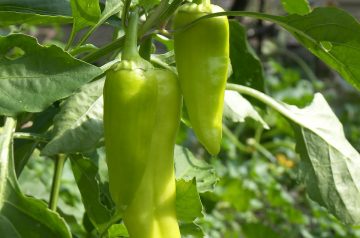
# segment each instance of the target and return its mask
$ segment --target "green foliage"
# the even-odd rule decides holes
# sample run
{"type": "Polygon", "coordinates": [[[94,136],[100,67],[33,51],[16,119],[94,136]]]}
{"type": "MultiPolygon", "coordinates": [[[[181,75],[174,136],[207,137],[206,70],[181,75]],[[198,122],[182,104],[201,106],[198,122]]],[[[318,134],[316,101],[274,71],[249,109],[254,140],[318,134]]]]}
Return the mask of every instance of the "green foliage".
{"type": "Polygon", "coordinates": [[[70,0],[71,4],[73,19],[73,31],[76,32],[84,28],[85,27],[95,25],[99,20],[101,12],[100,11],[99,1],[97,0],[70,0]]]}
{"type": "Polygon", "coordinates": [[[55,1],[49,0],[19,0],[15,1],[11,0],[0,0],[0,27],[8,26],[11,25],[28,23],[29,24],[40,24],[63,23],[67,23],[71,22],[71,10],[69,0],[59,0],[55,1]]]}
{"type": "Polygon", "coordinates": [[[341,124],[331,110],[324,99],[320,94],[316,94],[313,103],[307,107],[299,110],[294,108],[290,109],[301,117],[302,125],[296,126],[297,150],[303,160],[300,169],[300,176],[306,185],[309,196],[313,199],[326,207],[341,220],[346,223],[353,224],[360,224],[360,213],[359,206],[360,198],[358,181],[360,181],[360,167],[358,163],[360,156],[359,154],[346,139],[341,124]]]}
{"type": "Polygon", "coordinates": [[[52,138],[42,151],[43,155],[55,155],[59,153],[68,153],[87,152],[98,146],[103,136],[103,125],[102,121],[103,115],[103,100],[102,95],[104,80],[102,79],[83,86],[79,92],[70,97],[61,105],[61,109],[54,119],[54,126],[52,132],[52,138]],[[83,106],[78,107],[79,103],[83,106]]]}
{"type": "MultiPolygon", "coordinates": [[[[253,12],[224,12],[217,15],[246,16],[267,20],[282,27],[296,38],[298,42],[346,79],[355,89],[328,80],[324,83],[311,71],[308,62],[286,48],[278,38],[264,41],[264,55],[257,56],[252,48],[252,41],[247,41],[248,26],[244,26],[235,20],[230,20],[230,56],[232,65],[225,97],[224,125],[221,151],[217,158],[209,156],[195,138],[184,113],[175,151],[175,163],[177,194],[176,206],[182,237],[209,237],[213,238],[242,237],[252,238],[263,237],[316,238],[321,237],[360,238],[360,198],[359,117],[360,61],[360,23],[346,12],[336,8],[320,7],[311,11],[307,0],[282,0],[281,4],[289,15],[277,16],[253,12]]],[[[124,1],[112,0],[101,1],[67,0],[0,0],[0,34],[0,45],[0,237],[129,237],[127,230],[110,196],[103,136],[103,73],[119,61],[116,56],[123,48],[122,27],[119,15],[127,16],[128,12],[123,10],[124,1]],[[72,34],[66,43],[43,42],[33,36],[39,25],[73,23],[72,34]],[[96,29],[105,25],[113,31],[115,39],[98,49],[93,42],[85,44],[96,29]],[[67,156],[62,178],[51,179],[57,167],[53,161],[60,156],[67,156]],[[57,209],[49,210],[47,203],[58,198],[57,209]],[[90,63],[106,56],[107,64],[102,62],[90,63]],[[55,182],[61,182],[60,190],[53,189],[55,182]]],[[[166,24],[182,1],[139,0],[130,2],[131,7],[140,6],[143,20],[139,27],[139,39],[152,47],[150,60],[157,67],[176,71],[171,32],[166,31],[166,24]]],[[[60,34],[58,25],[52,25],[55,30],[60,34]]]]}
{"type": "Polygon", "coordinates": [[[100,199],[101,195],[101,191],[102,185],[98,175],[98,166],[89,159],[84,158],[80,156],[73,156],[71,159],[72,166],[72,170],[82,197],[84,206],[86,210],[86,214],[91,222],[99,232],[101,234],[105,232],[108,227],[108,223],[112,215],[110,210],[104,205],[100,199]]]}
{"type": "Polygon", "coordinates": [[[229,79],[231,82],[251,87],[260,91],[264,91],[264,76],[261,62],[249,44],[247,40],[246,28],[237,21],[231,20],[229,25],[230,27],[230,56],[232,68],[232,73],[229,79]]]}
{"type": "Polygon", "coordinates": [[[5,92],[0,95],[0,113],[3,115],[14,116],[22,112],[39,112],[44,110],[54,102],[58,100],[69,96],[75,92],[78,88],[103,72],[97,67],[90,65],[72,57],[60,48],[54,45],[47,47],[39,45],[35,38],[21,34],[12,34],[5,37],[0,37],[0,54],[7,55],[16,46],[24,51],[23,55],[17,55],[16,58],[4,57],[0,58],[0,63],[2,66],[0,81],[0,88],[5,92]]]}
{"type": "Polygon", "coordinates": [[[51,236],[70,237],[70,231],[61,217],[56,213],[48,209],[45,203],[39,200],[23,195],[16,179],[13,161],[12,144],[12,135],[14,132],[16,125],[16,121],[12,119],[7,119],[5,123],[4,128],[0,137],[0,172],[1,176],[0,187],[0,198],[1,218],[0,229],[6,236],[13,235],[16,237],[22,237],[27,236],[31,237],[42,236],[44,237],[51,236]]]}
{"type": "Polygon", "coordinates": [[[360,23],[350,15],[344,11],[336,8],[317,8],[312,12],[305,16],[292,15],[280,18],[278,17],[274,19],[297,38],[305,47],[338,72],[350,83],[354,86],[360,89],[360,73],[357,66],[360,58],[360,23]]]}
{"type": "Polygon", "coordinates": [[[305,15],[309,13],[310,13],[311,10],[308,0],[281,0],[281,3],[285,10],[287,12],[290,14],[294,14],[305,15]]]}

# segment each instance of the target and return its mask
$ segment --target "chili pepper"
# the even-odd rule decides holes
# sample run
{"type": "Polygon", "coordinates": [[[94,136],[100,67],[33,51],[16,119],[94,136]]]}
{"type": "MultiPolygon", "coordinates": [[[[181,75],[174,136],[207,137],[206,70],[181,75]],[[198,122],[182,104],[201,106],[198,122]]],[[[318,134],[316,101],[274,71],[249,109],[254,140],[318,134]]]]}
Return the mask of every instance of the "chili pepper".
{"type": "Polygon", "coordinates": [[[109,179],[110,193],[118,209],[123,215],[124,222],[131,237],[138,238],[180,238],[180,233],[177,221],[175,203],[176,193],[173,154],[176,136],[180,121],[181,96],[176,74],[167,70],[154,68],[151,64],[140,57],[137,48],[137,33],[138,15],[136,11],[131,17],[126,37],[124,50],[121,62],[107,72],[104,90],[104,118],[105,142],[109,179]]]}
{"type": "Polygon", "coordinates": [[[109,184],[112,197],[118,208],[123,211],[130,205],[140,184],[148,162],[152,135],[156,117],[156,111],[157,85],[156,78],[151,67],[144,62],[139,64],[136,60],[130,60],[123,58],[123,60],[115,67],[107,72],[104,89],[104,121],[105,143],[109,177],[109,184]]]}
{"type": "Polygon", "coordinates": [[[149,154],[149,161],[144,177],[131,205],[124,215],[124,220],[128,230],[133,232],[131,237],[148,238],[180,238],[180,234],[176,216],[175,201],[176,197],[174,167],[173,155],[176,136],[180,121],[181,97],[176,75],[169,71],[157,69],[153,71],[154,75],[157,79],[158,83],[158,91],[157,102],[156,119],[153,136],[151,142],[151,148],[149,154]]]}
{"type": "Polygon", "coordinates": [[[210,1],[204,1],[200,4],[191,3],[181,6],[174,18],[173,27],[175,31],[174,36],[174,45],[176,64],[178,72],[181,88],[191,124],[194,131],[199,140],[211,154],[216,154],[219,152],[222,135],[222,120],[224,97],[229,63],[229,25],[227,17],[223,16],[205,19],[200,20],[192,25],[190,23],[201,17],[211,13],[222,12],[222,8],[218,6],[210,4],[210,1]]]}

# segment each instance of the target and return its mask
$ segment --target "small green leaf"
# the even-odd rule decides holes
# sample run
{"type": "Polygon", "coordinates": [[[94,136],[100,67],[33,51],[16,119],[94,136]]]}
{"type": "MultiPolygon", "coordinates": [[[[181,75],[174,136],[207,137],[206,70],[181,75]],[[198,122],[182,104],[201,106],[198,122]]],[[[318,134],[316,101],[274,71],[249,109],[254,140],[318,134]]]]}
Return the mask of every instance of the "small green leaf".
{"type": "Polygon", "coordinates": [[[234,83],[244,85],[258,90],[264,92],[264,75],[262,66],[261,62],[257,56],[248,42],[247,37],[246,28],[237,21],[232,20],[228,23],[230,23],[230,56],[233,74],[231,75],[229,80],[234,83]]]}
{"type": "Polygon", "coordinates": [[[184,238],[203,238],[204,236],[204,232],[199,226],[194,223],[180,223],[180,228],[181,236],[184,238]]]}
{"type": "MultiPolygon", "coordinates": [[[[118,0],[107,0],[105,4],[105,7],[99,18],[95,23],[96,24],[89,24],[92,25],[92,26],[85,35],[85,39],[84,37],[79,43],[79,45],[83,44],[88,37],[100,26],[109,18],[117,13],[119,13],[122,9],[123,2],[118,0]]],[[[79,30],[81,30],[75,25],[76,21],[74,24],[73,34],[79,30]]]]}
{"type": "Polygon", "coordinates": [[[110,210],[107,209],[105,205],[101,203],[100,196],[101,195],[100,184],[98,174],[98,167],[90,160],[83,157],[79,155],[80,156],[72,156],[71,161],[72,169],[79,189],[81,194],[83,203],[85,207],[87,215],[90,220],[97,230],[101,233],[105,231],[112,214],[110,210]]]}
{"type": "Polygon", "coordinates": [[[108,233],[109,238],[128,237],[129,237],[128,231],[127,230],[124,224],[114,224],[109,228],[108,233]]]}
{"type": "Polygon", "coordinates": [[[198,192],[196,186],[196,181],[195,179],[188,181],[181,179],[176,181],[176,207],[177,215],[178,219],[185,223],[189,222],[193,222],[197,217],[203,217],[202,210],[202,206],[198,192]]]}
{"type": "Polygon", "coordinates": [[[72,14],[74,20],[73,27],[74,27],[73,32],[77,32],[82,29],[88,26],[93,26],[99,21],[101,13],[99,4],[99,0],[70,0],[71,4],[72,14]]]}
{"type": "Polygon", "coordinates": [[[269,129],[269,127],[252,105],[252,104],[243,97],[238,93],[234,91],[229,90],[225,90],[225,96],[224,115],[227,119],[228,118],[234,122],[237,122],[244,123],[246,118],[251,118],[256,121],[260,123],[263,127],[265,129],[269,129]]]}
{"type": "Polygon", "coordinates": [[[197,218],[201,218],[204,216],[202,212],[203,208],[197,189],[196,185],[196,181],[195,179],[188,181],[181,179],[176,181],[176,209],[177,217],[180,222],[180,228],[182,236],[189,235],[191,238],[193,234],[196,237],[203,237],[203,231],[194,223],[197,218]]]}
{"type": "Polygon", "coordinates": [[[281,3],[285,10],[287,12],[290,14],[295,14],[304,15],[310,13],[311,9],[308,1],[306,0],[281,0],[281,3]]]}
{"type": "Polygon", "coordinates": [[[68,98],[63,104],[59,113],[54,120],[53,139],[42,149],[42,154],[47,155],[54,155],[60,153],[67,153],[86,152],[92,150],[97,147],[101,138],[103,138],[103,101],[102,94],[104,82],[104,78],[83,86],[80,92],[68,98]]]}
{"type": "Polygon", "coordinates": [[[194,156],[189,150],[184,147],[176,146],[175,149],[175,165],[176,179],[179,180],[181,179],[187,181],[191,181],[195,178],[196,180],[197,188],[200,193],[203,193],[208,191],[212,191],[215,185],[218,180],[218,178],[213,167],[212,167],[204,161],[198,159],[194,157],[194,156]]]}
{"type": "Polygon", "coordinates": [[[105,4],[105,7],[102,13],[98,23],[95,26],[95,28],[102,24],[103,23],[110,17],[118,13],[122,10],[122,1],[116,0],[107,0],[105,4]]]}

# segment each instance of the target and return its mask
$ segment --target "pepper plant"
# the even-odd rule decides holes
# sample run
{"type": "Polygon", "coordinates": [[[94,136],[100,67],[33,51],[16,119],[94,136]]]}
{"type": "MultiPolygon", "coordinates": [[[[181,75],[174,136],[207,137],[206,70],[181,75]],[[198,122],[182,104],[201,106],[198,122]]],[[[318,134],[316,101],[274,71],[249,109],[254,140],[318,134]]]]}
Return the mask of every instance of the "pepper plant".
{"type": "MultiPolygon", "coordinates": [[[[245,26],[230,17],[246,17],[274,23],[292,35],[302,45],[336,72],[355,90],[360,90],[360,23],[344,10],[333,7],[311,8],[306,0],[281,0],[287,14],[283,16],[244,11],[226,11],[208,0],[196,1],[172,0],[56,0],[0,0],[0,146],[0,237],[129,237],[138,238],[213,237],[205,216],[215,195],[228,198],[225,191],[219,192],[217,185],[228,183],[221,176],[231,172],[216,171],[215,164],[220,162],[227,145],[224,141],[230,141],[238,150],[249,154],[259,152],[276,164],[275,160],[258,140],[264,130],[273,131],[265,114],[276,111],[283,117],[289,131],[296,143],[296,147],[289,146],[300,158],[297,175],[309,198],[345,224],[360,226],[360,154],[346,139],[342,125],[321,93],[315,93],[312,100],[307,106],[300,108],[277,100],[265,89],[268,83],[264,76],[263,67],[247,39],[245,26]],[[48,197],[37,197],[24,191],[21,182],[22,175],[36,157],[53,161],[53,177],[48,197]],[[59,195],[64,168],[72,172],[84,209],[80,217],[73,211],[64,212],[59,195]],[[71,32],[66,42],[43,42],[30,34],[32,26],[61,26],[72,24],[71,32]],[[252,118],[260,128],[254,138],[247,141],[248,147],[241,144],[241,136],[227,127],[226,122],[241,124],[247,118],[252,118]],[[100,27],[109,26],[113,31],[113,40],[100,47],[90,43],[89,39],[100,27]],[[200,153],[192,145],[202,148],[200,153]]],[[[249,224],[244,224],[241,233],[230,234],[234,236],[257,237],[249,224]]],[[[276,237],[276,230],[263,226],[264,235],[276,237]]],[[[292,168],[292,162],[282,158],[279,163],[292,168]]],[[[246,189],[240,184],[237,188],[243,196],[246,189]]]]}

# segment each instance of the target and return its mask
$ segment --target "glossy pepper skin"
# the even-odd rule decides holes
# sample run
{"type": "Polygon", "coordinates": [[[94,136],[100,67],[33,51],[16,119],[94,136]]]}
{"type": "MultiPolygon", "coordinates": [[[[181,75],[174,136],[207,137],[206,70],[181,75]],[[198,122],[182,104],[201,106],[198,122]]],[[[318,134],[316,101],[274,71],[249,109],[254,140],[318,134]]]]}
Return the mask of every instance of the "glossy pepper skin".
{"type": "Polygon", "coordinates": [[[124,215],[124,221],[132,237],[147,238],[181,238],[176,215],[175,203],[176,195],[176,190],[174,168],[174,161],[173,157],[175,141],[180,121],[181,96],[177,78],[175,74],[166,70],[155,69],[153,72],[157,79],[158,84],[155,127],[153,128],[153,132],[149,154],[149,162],[147,167],[141,184],[136,194],[132,203],[124,215]]]}
{"type": "Polygon", "coordinates": [[[106,77],[104,89],[104,121],[105,143],[111,195],[119,210],[124,211],[131,203],[140,184],[149,160],[150,143],[152,136],[156,118],[157,79],[152,70],[143,69],[131,61],[122,61],[116,68],[108,71],[106,77]]]}
{"type": "Polygon", "coordinates": [[[181,88],[191,124],[196,135],[201,143],[204,145],[208,152],[214,155],[219,153],[222,135],[222,120],[224,97],[225,90],[229,65],[229,26],[227,17],[223,16],[201,20],[193,25],[188,27],[184,26],[203,16],[212,13],[221,12],[224,10],[216,5],[206,4],[198,4],[192,3],[181,6],[174,18],[173,27],[175,31],[174,38],[174,45],[176,62],[181,88]]]}
{"type": "Polygon", "coordinates": [[[107,72],[104,90],[104,122],[106,154],[108,167],[110,192],[113,200],[122,216],[131,238],[180,238],[180,233],[176,215],[175,199],[176,195],[173,154],[176,136],[180,121],[181,96],[176,74],[170,71],[156,68],[139,56],[136,47],[137,15],[131,17],[129,25],[131,31],[127,34],[121,62],[107,72]]]}

